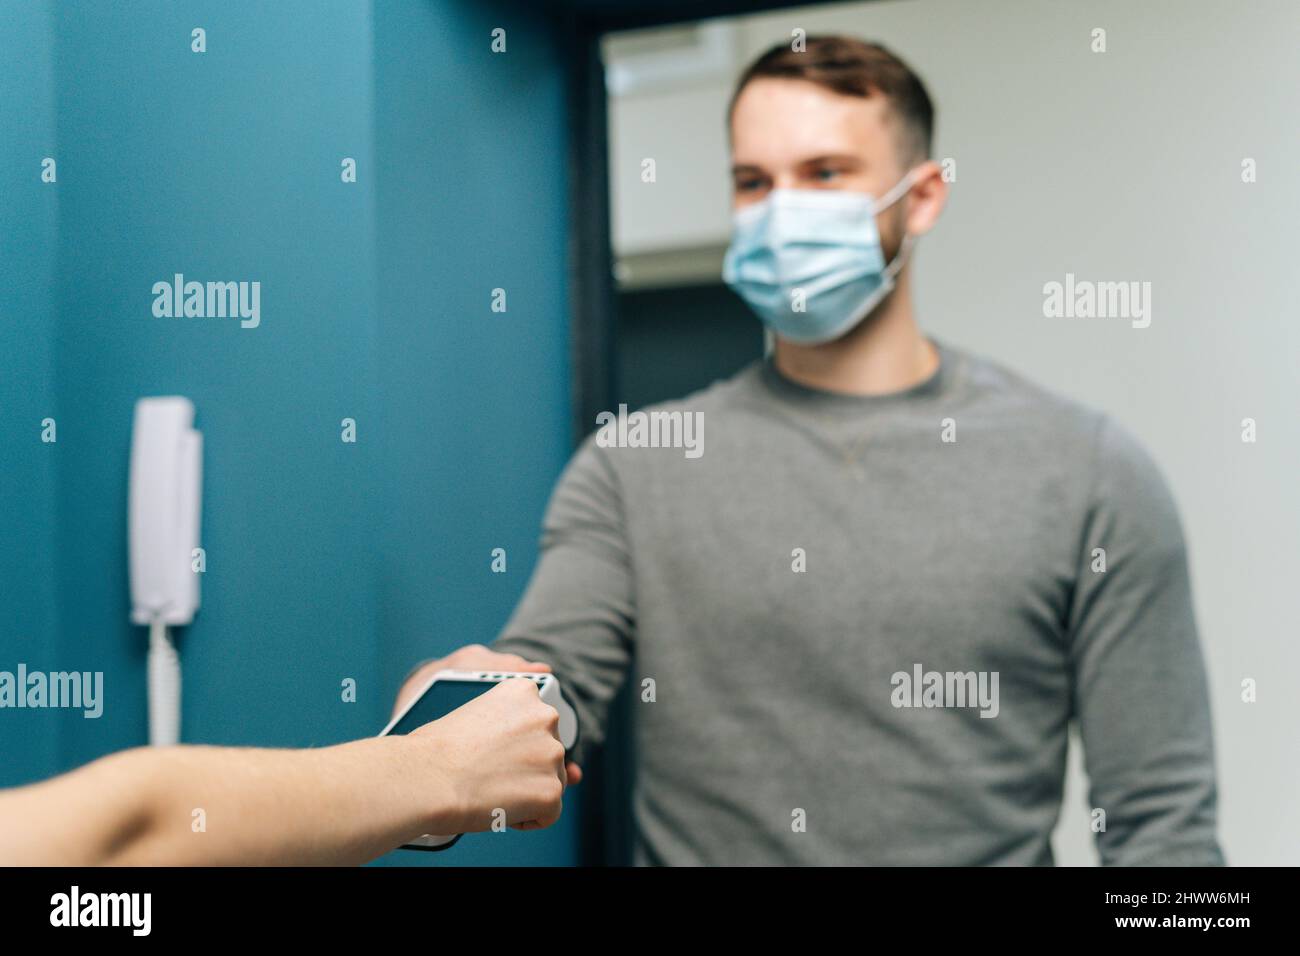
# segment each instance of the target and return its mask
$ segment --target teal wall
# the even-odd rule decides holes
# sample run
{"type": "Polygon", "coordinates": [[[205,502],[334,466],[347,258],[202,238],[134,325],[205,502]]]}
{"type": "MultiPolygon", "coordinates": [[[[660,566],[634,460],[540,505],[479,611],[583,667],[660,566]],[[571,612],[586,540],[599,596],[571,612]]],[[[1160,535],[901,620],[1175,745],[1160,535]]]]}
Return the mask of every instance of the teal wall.
{"type": "MultiPolygon", "coordinates": [[[[384,685],[396,686],[414,661],[496,637],[521,593],[534,564],[542,510],[571,450],[566,296],[567,194],[563,48],[533,3],[376,3],[374,20],[377,255],[378,454],[389,480],[375,553],[384,685]],[[490,554],[497,547],[507,549],[507,574],[490,573],[490,554]],[[506,54],[492,54],[488,40],[494,27],[506,29],[506,54]],[[492,289],[505,289],[507,312],[491,312],[492,289]]],[[[469,837],[446,855],[462,863],[572,862],[576,857],[577,795],[566,802],[565,820],[550,832],[469,837]]]]}
{"type": "MultiPolygon", "coordinates": [[[[104,670],[107,708],[99,721],[73,713],[0,711],[0,785],[22,782],[146,740],[144,629],[129,626],[125,528],[126,478],[132,404],[142,394],[184,394],[194,401],[205,444],[202,611],[178,636],[184,673],[184,739],[196,743],[316,746],[377,732],[402,674],[417,660],[493,636],[521,592],[534,558],[542,505],[568,454],[565,126],[560,42],[530,5],[459,2],[170,2],[33,4],[3,0],[6,87],[0,95],[6,254],[1,267],[4,477],[0,668],[104,670]],[[261,327],[241,330],[236,319],[155,319],[151,285],[178,272],[195,279],[261,281],[261,327]],[[58,420],[57,445],[39,443],[39,420],[48,413],[58,420]],[[39,183],[40,157],[58,158],[58,185],[39,183]],[[491,548],[508,549],[509,573],[490,574],[491,548]],[[507,28],[508,54],[491,55],[489,31],[507,28]],[[359,183],[340,182],[342,158],[357,159],[359,183]],[[358,443],[340,442],[342,418],[357,419],[358,443]],[[206,29],[208,53],[190,52],[192,28],[206,29]],[[507,289],[508,313],[489,310],[494,287],[507,289]],[[359,701],[341,702],[340,682],[356,679],[359,701]]],[[[571,863],[577,826],[572,813],[554,832],[469,838],[445,857],[403,853],[388,862],[571,863]]]]}
{"type": "MultiPolygon", "coordinates": [[[[17,661],[51,661],[56,653],[59,609],[55,589],[56,446],[40,442],[41,420],[55,415],[53,340],[56,329],[54,269],[58,206],[57,185],[40,182],[41,161],[57,154],[53,60],[53,21],[46,5],[0,0],[0,670],[13,671],[17,661]]],[[[57,716],[49,712],[0,710],[0,785],[44,776],[57,771],[57,716]]]]}

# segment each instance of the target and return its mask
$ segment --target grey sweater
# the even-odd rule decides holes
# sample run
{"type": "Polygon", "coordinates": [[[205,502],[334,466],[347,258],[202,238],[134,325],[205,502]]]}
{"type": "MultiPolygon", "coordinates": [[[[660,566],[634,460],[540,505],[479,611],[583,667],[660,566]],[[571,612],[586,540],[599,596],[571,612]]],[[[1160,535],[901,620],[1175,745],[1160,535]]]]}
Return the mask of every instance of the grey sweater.
{"type": "Polygon", "coordinates": [[[1149,457],[1115,422],[1037,387],[1002,367],[938,343],[941,368],[917,387],[882,397],[842,396],[801,387],[764,362],[658,411],[699,413],[704,427],[698,458],[681,448],[605,447],[589,436],[558,483],[544,520],[541,557],[525,595],[495,647],[552,664],[577,704],[586,747],[602,741],[611,699],[626,679],[634,682],[638,861],[670,864],[1051,864],[1049,839],[1061,804],[1069,722],[1076,721],[1083,741],[1097,843],[1103,864],[1220,864],[1210,717],[1181,529],[1171,496],[1149,457]]]}

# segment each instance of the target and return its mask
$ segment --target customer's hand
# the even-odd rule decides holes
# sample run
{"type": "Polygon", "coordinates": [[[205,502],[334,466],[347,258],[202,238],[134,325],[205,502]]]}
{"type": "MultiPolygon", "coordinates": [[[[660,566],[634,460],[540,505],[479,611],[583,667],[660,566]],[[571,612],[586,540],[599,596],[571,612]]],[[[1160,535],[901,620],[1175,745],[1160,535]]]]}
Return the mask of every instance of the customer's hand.
{"type": "MultiPolygon", "coordinates": [[[[473,644],[461,647],[446,657],[432,661],[422,666],[409,677],[399,690],[393,710],[394,716],[405,707],[425,683],[438,671],[447,669],[549,673],[552,668],[546,663],[529,661],[517,655],[500,653],[480,644],[473,644]]],[[[571,786],[580,782],[582,778],[581,767],[570,761],[566,766],[567,784],[571,786]]]]}
{"type": "Polygon", "coordinates": [[[411,732],[411,743],[427,743],[427,766],[445,782],[451,798],[449,807],[431,808],[430,832],[450,833],[490,830],[497,821],[522,830],[548,827],[559,818],[566,781],[565,750],[558,738],[559,713],[541,700],[536,684],[526,679],[507,679],[443,717],[411,732]]]}

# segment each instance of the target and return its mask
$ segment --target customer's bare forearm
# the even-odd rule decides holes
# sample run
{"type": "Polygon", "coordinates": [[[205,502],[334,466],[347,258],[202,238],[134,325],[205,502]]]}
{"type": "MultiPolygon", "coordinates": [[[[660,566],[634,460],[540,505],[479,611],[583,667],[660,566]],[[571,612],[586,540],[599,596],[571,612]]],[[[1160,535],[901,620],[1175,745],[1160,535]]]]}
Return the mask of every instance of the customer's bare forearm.
{"type": "Polygon", "coordinates": [[[426,830],[451,803],[451,789],[429,768],[429,750],[406,738],[377,738],[314,750],[282,750],[194,747],[131,750],[105,758],[64,777],[7,794],[0,801],[0,856],[13,863],[104,864],[352,864],[371,859],[426,830]]]}

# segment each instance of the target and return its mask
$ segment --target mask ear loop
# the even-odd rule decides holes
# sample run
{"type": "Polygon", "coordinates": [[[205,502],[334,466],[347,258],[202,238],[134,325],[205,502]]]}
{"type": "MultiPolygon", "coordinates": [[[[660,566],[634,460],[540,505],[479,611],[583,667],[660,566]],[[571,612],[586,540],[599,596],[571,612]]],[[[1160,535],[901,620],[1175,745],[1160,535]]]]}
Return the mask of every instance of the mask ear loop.
{"type": "Polygon", "coordinates": [[[897,254],[884,269],[884,273],[892,282],[905,264],[914,244],[914,238],[909,234],[904,234],[897,254]]]}
{"type": "MultiPolygon", "coordinates": [[[[876,203],[873,210],[873,216],[891,207],[909,191],[915,183],[918,166],[914,167],[900,179],[898,183],[884,194],[876,203]]],[[[885,267],[884,274],[891,282],[906,263],[915,240],[909,233],[904,233],[898,253],[894,257],[885,267]]]]}
{"type": "Polygon", "coordinates": [[[878,214],[892,206],[904,195],[910,190],[915,183],[918,166],[907,172],[901,179],[874,203],[873,214],[878,214]]]}

